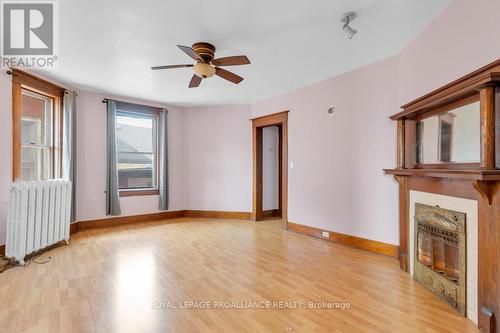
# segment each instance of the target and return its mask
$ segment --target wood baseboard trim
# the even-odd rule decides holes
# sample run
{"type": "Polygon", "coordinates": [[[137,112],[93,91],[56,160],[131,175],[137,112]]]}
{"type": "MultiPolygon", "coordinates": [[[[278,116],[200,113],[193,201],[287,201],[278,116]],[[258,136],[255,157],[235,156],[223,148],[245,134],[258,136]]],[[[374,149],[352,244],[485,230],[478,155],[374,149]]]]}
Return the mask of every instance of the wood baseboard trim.
{"type": "Polygon", "coordinates": [[[127,216],[120,216],[93,220],[79,221],[71,224],[70,229],[70,235],[81,231],[92,229],[112,227],[127,224],[173,219],[186,217],[187,218],[209,218],[232,219],[250,220],[251,212],[214,211],[190,210],[180,210],[178,211],[170,211],[146,214],[127,216]]]}
{"type": "Polygon", "coordinates": [[[251,216],[250,212],[223,211],[215,211],[195,210],[184,210],[185,215],[183,216],[190,218],[211,218],[230,219],[249,220],[251,216]]]}
{"type": "Polygon", "coordinates": [[[126,224],[137,223],[170,219],[180,218],[185,216],[184,211],[167,211],[163,212],[126,216],[119,216],[101,219],[83,221],[79,221],[72,224],[72,226],[76,224],[76,226],[71,228],[76,229],[76,232],[85,230],[110,227],[122,225],[126,224]]]}
{"type": "Polygon", "coordinates": [[[79,230],[79,222],[75,222],[70,224],[70,235],[77,233],[79,230]]]}
{"type": "Polygon", "coordinates": [[[288,230],[327,240],[354,248],[364,250],[397,258],[399,251],[399,247],[395,245],[390,244],[349,235],[334,232],[304,225],[288,222],[288,230]],[[329,232],[329,239],[322,236],[323,230],[329,232]]]}
{"type": "Polygon", "coordinates": [[[279,210],[277,209],[270,209],[272,210],[267,210],[263,211],[263,216],[264,218],[277,217],[279,216],[279,210]]]}
{"type": "MultiPolygon", "coordinates": [[[[249,220],[251,216],[250,212],[217,211],[191,210],[180,210],[178,211],[170,211],[146,214],[127,216],[121,216],[92,220],[87,220],[74,222],[70,226],[70,234],[72,235],[78,232],[92,229],[114,227],[128,224],[173,219],[186,217],[189,218],[209,218],[230,219],[249,220]]],[[[5,255],[5,245],[0,245],[0,255],[5,255]]]]}
{"type": "MultiPolygon", "coordinates": [[[[209,211],[198,210],[183,210],[179,211],[170,211],[148,214],[128,216],[121,216],[103,219],[80,221],[71,224],[70,229],[70,234],[74,234],[80,231],[101,228],[120,226],[126,224],[173,219],[185,217],[190,218],[212,218],[249,220],[251,216],[250,212],[209,211]]],[[[397,258],[399,249],[398,246],[381,242],[329,231],[329,238],[324,238],[321,234],[323,230],[317,228],[290,222],[288,222],[288,230],[330,241],[355,248],[389,256],[397,258]]],[[[0,245],[0,255],[5,255],[5,245],[0,245]]]]}

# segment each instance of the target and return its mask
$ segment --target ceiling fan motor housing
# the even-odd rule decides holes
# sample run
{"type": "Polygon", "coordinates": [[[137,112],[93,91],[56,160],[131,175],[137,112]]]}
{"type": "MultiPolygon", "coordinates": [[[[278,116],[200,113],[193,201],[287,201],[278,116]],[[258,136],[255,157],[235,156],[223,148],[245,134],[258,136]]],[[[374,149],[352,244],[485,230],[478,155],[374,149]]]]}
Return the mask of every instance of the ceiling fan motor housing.
{"type": "Polygon", "coordinates": [[[214,56],[216,49],[212,44],[204,42],[199,42],[192,45],[192,48],[195,52],[201,56],[205,63],[208,63],[214,59],[214,56]]]}

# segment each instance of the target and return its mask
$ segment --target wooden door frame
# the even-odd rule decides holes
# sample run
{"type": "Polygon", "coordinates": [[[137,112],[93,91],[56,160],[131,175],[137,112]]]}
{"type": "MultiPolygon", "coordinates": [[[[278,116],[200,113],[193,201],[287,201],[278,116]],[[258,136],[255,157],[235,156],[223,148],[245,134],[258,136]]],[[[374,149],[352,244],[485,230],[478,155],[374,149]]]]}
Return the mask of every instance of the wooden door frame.
{"type": "Polygon", "coordinates": [[[278,126],[279,131],[279,160],[278,164],[279,184],[279,214],[284,222],[284,227],[287,228],[288,188],[288,111],[281,112],[252,119],[252,170],[253,174],[252,185],[252,213],[251,217],[253,221],[259,221],[263,219],[263,128],[273,126],[278,126]]]}

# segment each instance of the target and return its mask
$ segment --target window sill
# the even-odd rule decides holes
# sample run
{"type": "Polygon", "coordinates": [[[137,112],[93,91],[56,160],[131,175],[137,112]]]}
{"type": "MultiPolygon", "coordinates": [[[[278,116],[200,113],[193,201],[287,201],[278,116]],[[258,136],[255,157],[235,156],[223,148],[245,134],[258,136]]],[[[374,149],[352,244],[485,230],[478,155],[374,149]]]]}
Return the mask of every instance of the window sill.
{"type": "Polygon", "coordinates": [[[159,190],[157,189],[142,189],[138,190],[120,190],[119,192],[119,196],[121,197],[140,196],[155,195],[159,195],[159,190]]]}

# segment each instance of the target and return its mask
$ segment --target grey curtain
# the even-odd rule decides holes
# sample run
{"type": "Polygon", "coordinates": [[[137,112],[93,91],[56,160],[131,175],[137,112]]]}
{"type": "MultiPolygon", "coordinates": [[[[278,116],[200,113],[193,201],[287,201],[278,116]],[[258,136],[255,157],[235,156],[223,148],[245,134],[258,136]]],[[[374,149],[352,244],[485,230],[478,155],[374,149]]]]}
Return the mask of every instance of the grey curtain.
{"type": "Polygon", "coordinates": [[[62,178],[69,179],[72,183],[72,193],[71,216],[71,222],[76,221],[76,96],[76,92],[72,91],[65,91],[63,102],[63,143],[62,178]]]}
{"type": "Polygon", "coordinates": [[[107,104],[107,140],[106,144],[107,150],[107,163],[106,196],[106,215],[121,215],[119,196],[118,174],[117,169],[117,159],[116,136],[116,102],[108,99],[107,104]]]}
{"type": "Polygon", "coordinates": [[[169,199],[168,166],[168,138],[167,134],[168,114],[168,110],[164,109],[160,113],[158,126],[159,150],[160,163],[159,178],[159,210],[168,210],[169,199]]]}

